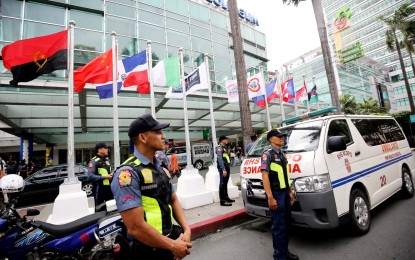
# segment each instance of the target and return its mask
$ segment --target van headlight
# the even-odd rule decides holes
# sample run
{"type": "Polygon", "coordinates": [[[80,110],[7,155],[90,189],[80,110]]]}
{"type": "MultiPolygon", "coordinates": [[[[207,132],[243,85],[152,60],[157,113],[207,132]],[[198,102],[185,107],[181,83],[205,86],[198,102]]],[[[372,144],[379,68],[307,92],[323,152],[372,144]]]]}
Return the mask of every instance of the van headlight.
{"type": "Polygon", "coordinates": [[[294,185],[296,192],[322,192],[326,191],[331,190],[331,184],[330,179],[328,174],[325,175],[311,176],[299,178],[294,181],[294,185]]]}
{"type": "Polygon", "coordinates": [[[241,177],[241,188],[246,190],[247,188],[247,180],[245,178],[241,177]]]}

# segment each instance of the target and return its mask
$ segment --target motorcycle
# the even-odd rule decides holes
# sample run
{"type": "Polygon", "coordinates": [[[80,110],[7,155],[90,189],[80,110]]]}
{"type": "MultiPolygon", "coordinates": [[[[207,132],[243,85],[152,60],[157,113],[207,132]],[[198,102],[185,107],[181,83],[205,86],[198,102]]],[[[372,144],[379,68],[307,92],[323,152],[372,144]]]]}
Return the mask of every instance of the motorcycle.
{"type": "MultiPolygon", "coordinates": [[[[26,215],[21,217],[15,208],[19,197],[14,197],[6,205],[0,216],[0,259],[83,259],[114,259],[119,251],[119,245],[115,243],[116,235],[121,231],[122,221],[122,217],[116,212],[115,201],[110,201],[96,213],[83,217],[72,222],[61,225],[56,225],[36,220],[31,220],[26,217],[39,215],[41,213],[35,209],[28,209],[26,215]]],[[[6,176],[1,179],[0,186],[3,192],[12,193],[20,192],[24,187],[24,181],[20,176],[12,174],[6,176]]]]}

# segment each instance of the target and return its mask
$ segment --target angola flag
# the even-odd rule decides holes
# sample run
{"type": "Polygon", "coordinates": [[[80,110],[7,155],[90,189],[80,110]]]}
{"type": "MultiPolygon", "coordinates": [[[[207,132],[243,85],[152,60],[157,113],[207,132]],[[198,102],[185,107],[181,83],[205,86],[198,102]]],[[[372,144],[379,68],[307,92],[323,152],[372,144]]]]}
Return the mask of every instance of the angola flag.
{"type": "Polygon", "coordinates": [[[41,75],[50,73],[56,70],[67,69],[68,30],[65,30],[54,34],[22,40],[19,40],[6,46],[2,50],[2,57],[4,66],[10,71],[12,72],[13,78],[9,85],[16,86],[20,82],[27,82],[35,79],[41,75]]]}

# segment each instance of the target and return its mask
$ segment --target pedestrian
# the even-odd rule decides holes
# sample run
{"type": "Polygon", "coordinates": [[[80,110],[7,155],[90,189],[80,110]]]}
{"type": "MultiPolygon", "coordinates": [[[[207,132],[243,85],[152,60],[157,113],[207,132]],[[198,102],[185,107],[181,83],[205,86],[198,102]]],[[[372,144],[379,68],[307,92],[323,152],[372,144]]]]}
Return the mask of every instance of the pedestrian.
{"type": "Polygon", "coordinates": [[[164,163],[167,169],[169,169],[170,165],[169,166],[169,161],[167,157],[166,152],[169,148],[169,143],[166,141],[164,141],[164,146],[162,150],[156,151],[156,152],[155,156],[164,163]]]}
{"type": "MultiPolygon", "coordinates": [[[[7,165],[6,163],[2,158],[0,154],[0,179],[5,176],[6,176],[6,171],[7,165]]],[[[3,203],[8,203],[8,197],[6,192],[2,192],[3,194],[3,203]]],[[[0,209],[2,208],[1,206],[0,209]]],[[[2,206],[4,206],[3,204],[2,206]]]]}
{"type": "Polygon", "coordinates": [[[178,164],[177,154],[177,150],[174,148],[172,148],[171,151],[170,163],[170,167],[169,169],[172,177],[171,177],[173,180],[174,176],[177,176],[178,179],[181,175],[181,170],[178,164]]]}
{"type": "Polygon", "coordinates": [[[29,176],[36,172],[38,169],[36,161],[32,158],[29,160],[30,162],[28,167],[27,176],[29,176]]]}
{"type": "Polygon", "coordinates": [[[6,164],[7,166],[6,168],[7,174],[17,174],[17,170],[18,166],[16,159],[15,161],[12,155],[11,156],[10,154],[9,159],[6,164]]]}
{"type": "Polygon", "coordinates": [[[27,166],[26,161],[25,159],[22,159],[19,164],[17,169],[18,175],[20,175],[24,180],[27,176],[28,164],[27,166]]]}
{"type": "Polygon", "coordinates": [[[241,164],[242,158],[241,159],[242,153],[242,149],[239,145],[236,149],[237,165],[239,166],[241,164]]]}
{"type": "Polygon", "coordinates": [[[109,148],[105,143],[97,143],[95,147],[96,156],[93,157],[89,163],[88,168],[88,180],[94,183],[94,191],[95,205],[96,207],[106,201],[113,199],[113,196],[111,190],[110,183],[113,177],[113,173],[111,169],[111,165],[110,160],[108,156],[108,152],[109,148]]]}
{"type": "Polygon", "coordinates": [[[232,206],[231,202],[235,202],[235,200],[230,199],[228,195],[227,185],[229,180],[230,170],[230,165],[231,161],[227,150],[228,138],[225,136],[219,136],[219,146],[216,147],[215,151],[217,155],[217,167],[219,172],[220,180],[219,184],[219,188],[220,206],[232,206]]]}
{"type": "Polygon", "coordinates": [[[232,146],[230,150],[231,165],[232,167],[235,166],[235,156],[236,158],[235,150],[232,146]]]}
{"type": "Polygon", "coordinates": [[[268,142],[271,144],[271,148],[262,154],[261,165],[262,176],[263,184],[267,199],[271,215],[271,227],[274,251],[273,256],[275,260],[290,259],[299,259],[299,257],[289,252],[288,245],[290,235],[291,221],[291,206],[294,202],[294,196],[290,184],[290,177],[288,169],[288,163],[286,158],[281,149],[284,145],[285,139],[285,135],[280,132],[276,129],[273,129],[268,132],[267,137],[268,142]]]}
{"type": "Polygon", "coordinates": [[[246,145],[245,154],[248,154],[249,151],[253,145],[256,141],[257,140],[257,136],[254,132],[252,135],[251,133],[250,139],[251,137],[251,141],[246,145]]]}
{"type": "Polygon", "coordinates": [[[181,259],[190,253],[191,243],[191,231],[182,208],[169,177],[169,171],[155,155],[156,151],[163,149],[165,138],[162,129],[166,128],[171,124],[158,122],[151,115],[147,114],[134,120],[129,127],[128,134],[135,147],[134,156],[127,159],[115,173],[111,187],[117,204],[117,208],[120,213],[129,235],[132,239],[131,244],[131,257],[135,259],[181,259]],[[173,225],[173,217],[179,225],[173,225]]]}

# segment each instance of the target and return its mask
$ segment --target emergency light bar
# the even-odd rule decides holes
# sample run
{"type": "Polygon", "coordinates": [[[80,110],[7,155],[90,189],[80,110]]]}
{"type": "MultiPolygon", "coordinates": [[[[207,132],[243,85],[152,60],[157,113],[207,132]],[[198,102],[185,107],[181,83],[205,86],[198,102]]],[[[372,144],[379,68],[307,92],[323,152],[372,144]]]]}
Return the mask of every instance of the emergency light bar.
{"type": "Polygon", "coordinates": [[[331,112],[337,111],[340,108],[336,106],[331,106],[320,110],[314,111],[307,113],[305,113],[299,116],[290,118],[282,121],[282,123],[291,123],[299,121],[307,118],[311,118],[317,116],[324,115],[322,114],[327,114],[331,112]]]}

